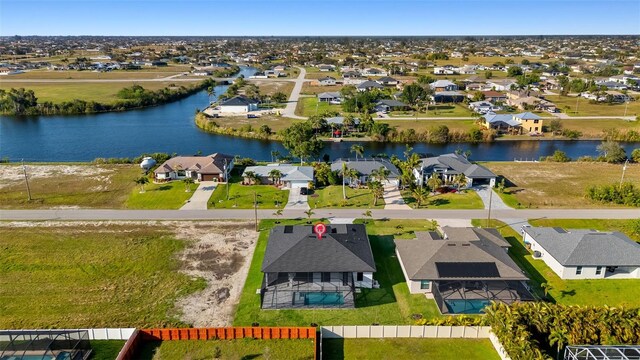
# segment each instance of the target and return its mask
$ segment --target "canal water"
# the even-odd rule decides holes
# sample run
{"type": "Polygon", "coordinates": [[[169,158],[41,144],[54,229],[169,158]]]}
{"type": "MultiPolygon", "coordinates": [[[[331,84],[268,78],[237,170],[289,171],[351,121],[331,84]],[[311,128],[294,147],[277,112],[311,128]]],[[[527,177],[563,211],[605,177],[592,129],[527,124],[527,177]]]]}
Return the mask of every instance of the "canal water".
{"type": "MultiPolygon", "coordinates": [[[[188,155],[200,152],[204,154],[220,152],[263,160],[268,160],[272,151],[276,150],[283,154],[288,153],[279,142],[245,139],[205,133],[196,127],[194,121],[195,110],[205,108],[209,102],[209,96],[203,91],[182,100],[159,106],[138,110],[90,115],[22,117],[0,117],[0,158],[8,158],[12,161],[89,161],[99,157],[134,157],[144,153],[162,152],[188,155]]],[[[501,161],[537,159],[541,156],[551,155],[555,150],[562,150],[573,158],[586,155],[595,156],[599,141],[572,141],[532,140],[528,141],[500,141],[492,143],[439,145],[418,143],[413,145],[414,151],[424,154],[437,154],[462,150],[470,150],[472,159],[478,161],[488,160],[501,161]]],[[[362,143],[367,156],[383,153],[401,156],[405,148],[405,144],[372,143],[362,143]]],[[[353,142],[326,143],[321,155],[328,154],[331,159],[351,156],[349,150],[353,142]]],[[[255,72],[256,68],[242,67],[241,74],[247,77],[255,72]]],[[[228,86],[217,86],[212,99],[225,92],[228,86]]],[[[633,148],[640,147],[640,143],[624,143],[628,155],[633,148]]]]}

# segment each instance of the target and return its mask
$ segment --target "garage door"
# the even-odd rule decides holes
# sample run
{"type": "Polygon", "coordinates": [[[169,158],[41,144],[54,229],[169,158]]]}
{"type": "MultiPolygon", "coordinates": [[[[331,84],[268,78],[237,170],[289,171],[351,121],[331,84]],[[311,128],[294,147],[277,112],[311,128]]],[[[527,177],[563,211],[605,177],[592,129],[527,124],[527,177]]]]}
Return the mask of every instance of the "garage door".
{"type": "Polygon", "coordinates": [[[291,182],[291,188],[297,188],[306,187],[308,186],[308,182],[305,182],[302,181],[298,182],[291,182]]]}

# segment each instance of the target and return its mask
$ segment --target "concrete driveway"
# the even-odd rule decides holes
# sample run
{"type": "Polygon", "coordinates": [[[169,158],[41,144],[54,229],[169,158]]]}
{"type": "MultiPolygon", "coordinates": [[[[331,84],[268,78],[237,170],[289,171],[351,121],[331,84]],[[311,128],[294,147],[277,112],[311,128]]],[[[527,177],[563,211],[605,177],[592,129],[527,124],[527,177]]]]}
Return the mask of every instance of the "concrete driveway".
{"type": "Polygon", "coordinates": [[[409,210],[411,209],[404,201],[399,190],[396,185],[390,183],[384,184],[384,192],[383,196],[385,203],[385,210],[389,209],[398,210],[409,210]]]}
{"type": "Polygon", "coordinates": [[[489,201],[491,197],[491,210],[501,210],[512,209],[503,202],[499,195],[495,193],[491,194],[489,192],[494,190],[485,184],[481,186],[473,187],[473,190],[475,190],[482,200],[484,204],[484,209],[489,209],[489,201]]]}
{"type": "Polygon", "coordinates": [[[193,193],[192,197],[188,200],[186,204],[181,207],[180,210],[206,210],[208,201],[212,193],[217,186],[218,182],[208,181],[201,181],[198,187],[193,193]]]}
{"type": "Polygon", "coordinates": [[[284,208],[287,210],[291,210],[295,209],[302,210],[306,210],[310,208],[308,202],[308,195],[300,195],[300,188],[295,188],[295,187],[290,190],[289,195],[288,201],[284,208]]]}

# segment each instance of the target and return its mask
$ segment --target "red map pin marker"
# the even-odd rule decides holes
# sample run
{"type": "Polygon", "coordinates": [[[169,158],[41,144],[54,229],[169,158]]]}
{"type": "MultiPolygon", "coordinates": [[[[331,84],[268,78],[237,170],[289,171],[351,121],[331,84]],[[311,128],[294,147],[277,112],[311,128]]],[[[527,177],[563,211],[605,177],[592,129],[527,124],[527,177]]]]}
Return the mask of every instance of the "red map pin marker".
{"type": "Polygon", "coordinates": [[[327,229],[325,224],[321,223],[318,223],[314,225],[314,231],[317,235],[318,239],[321,239],[322,235],[325,233],[327,229]]]}

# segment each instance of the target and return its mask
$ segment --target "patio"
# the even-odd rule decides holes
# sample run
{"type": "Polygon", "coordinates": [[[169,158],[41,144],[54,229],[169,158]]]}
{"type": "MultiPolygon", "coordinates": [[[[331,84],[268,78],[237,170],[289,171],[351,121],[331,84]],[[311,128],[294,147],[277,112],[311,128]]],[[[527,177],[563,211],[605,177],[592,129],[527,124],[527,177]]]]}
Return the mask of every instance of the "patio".
{"type": "Polygon", "coordinates": [[[355,308],[354,295],[354,286],[352,273],[344,273],[345,277],[341,280],[336,280],[335,277],[328,281],[313,281],[313,273],[296,273],[294,277],[290,279],[286,274],[280,274],[276,280],[266,286],[266,275],[263,281],[261,293],[262,299],[262,309],[319,309],[328,308],[332,309],[341,308],[355,308]]]}
{"type": "Polygon", "coordinates": [[[437,281],[433,290],[434,298],[442,314],[448,314],[449,310],[444,301],[451,300],[485,300],[502,302],[509,304],[518,301],[531,301],[535,300],[532,294],[521,281],[505,280],[497,280],[483,281],[476,280],[472,281],[437,281]]]}

